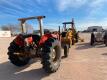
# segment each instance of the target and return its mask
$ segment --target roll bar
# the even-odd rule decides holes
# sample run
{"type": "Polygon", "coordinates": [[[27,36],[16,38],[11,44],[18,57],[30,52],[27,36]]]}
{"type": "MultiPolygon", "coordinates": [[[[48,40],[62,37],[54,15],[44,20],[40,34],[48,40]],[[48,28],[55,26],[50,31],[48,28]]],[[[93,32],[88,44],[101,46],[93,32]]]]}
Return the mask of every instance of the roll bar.
{"type": "Polygon", "coordinates": [[[41,36],[44,34],[43,27],[42,19],[46,17],[44,16],[36,16],[32,17],[22,18],[17,19],[21,22],[21,29],[22,33],[27,33],[27,30],[25,26],[25,22],[28,20],[37,19],[39,23],[40,33],[41,36]]]}

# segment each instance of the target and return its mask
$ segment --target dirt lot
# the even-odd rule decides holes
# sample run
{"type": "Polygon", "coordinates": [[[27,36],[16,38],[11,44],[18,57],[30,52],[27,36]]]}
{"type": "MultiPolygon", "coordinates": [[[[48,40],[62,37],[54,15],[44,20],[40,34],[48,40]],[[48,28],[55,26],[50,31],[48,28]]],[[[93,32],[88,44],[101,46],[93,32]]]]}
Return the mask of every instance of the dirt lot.
{"type": "Polygon", "coordinates": [[[93,46],[93,47],[89,45],[90,34],[81,34],[81,35],[85,40],[85,42],[83,43],[80,42],[74,46],[71,47],[69,57],[65,59],[62,59],[61,65],[59,69],[56,73],[50,74],[51,75],[46,74],[42,68],[42,66],[39,61],[31,61],[29,65],[24,67],[18,68],[13,65],[8,61],[8,57],[6,53],[7,53],[7,46],[8,48],[10,41],[11,43],[12,38],[0,38],[0,80],[107,80],[107,47],[104,46],[106,45],[99,45],[93,46]]]}

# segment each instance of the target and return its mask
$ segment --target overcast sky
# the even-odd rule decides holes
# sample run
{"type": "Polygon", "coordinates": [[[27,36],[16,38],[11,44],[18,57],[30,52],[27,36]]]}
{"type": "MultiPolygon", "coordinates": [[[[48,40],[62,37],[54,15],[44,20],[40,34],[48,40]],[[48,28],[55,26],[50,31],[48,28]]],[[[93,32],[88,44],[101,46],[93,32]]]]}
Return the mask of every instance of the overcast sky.
{"type": "MultiPolygon", "coordinates": [[[[86,29],[89,26],[96,26],[96,25],[100,26],[104,26],[105,29],[107,26],[107,0],[0,0],[0,25],[11,23],[18,24],[19,22],[17,20],[18,18],[25,17],[41,15],[45,15],[47,17],[44,20],[44,26],[48,28],[57,28],[59,25],[62,26],[62,22],[67,21],[71,21],[73,17],[74,18],[77,29],[80,30],[86,29]]],[[[37,25],[36,21],[32,20],[33,23],[29,22],[35,26],[37,25]]]]}

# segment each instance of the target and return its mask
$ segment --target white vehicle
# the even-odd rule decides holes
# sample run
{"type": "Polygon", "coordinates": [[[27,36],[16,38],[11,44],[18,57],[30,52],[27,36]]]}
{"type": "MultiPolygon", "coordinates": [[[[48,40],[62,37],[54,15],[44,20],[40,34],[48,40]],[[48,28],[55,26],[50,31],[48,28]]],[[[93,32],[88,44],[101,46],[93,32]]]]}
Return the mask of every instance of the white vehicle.
{"type": "Polygon", "coordinates": [[[93,45],[96,43],[102,42],[103,43],[107,46],[107,31],[97,32],[98,31],[93,31],[91,34],[91,39],[90,44],[93,45]]]}

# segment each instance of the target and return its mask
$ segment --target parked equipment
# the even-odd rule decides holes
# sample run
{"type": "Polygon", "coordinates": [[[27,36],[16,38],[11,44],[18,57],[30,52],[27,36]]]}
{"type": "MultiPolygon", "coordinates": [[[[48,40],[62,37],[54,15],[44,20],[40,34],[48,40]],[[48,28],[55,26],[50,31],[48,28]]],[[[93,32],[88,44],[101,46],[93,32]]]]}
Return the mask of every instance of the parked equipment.
{"type": "Polygon", "coordinates": [[[91,34],[91,36],[90,45],[94,45],[96,43],[104,43],[107,47],[107,31],[101,31],[103,32],[94,30],[93,31],[91,34]]]}
{"type": "MultiPolygon", "coordinates": [[[[63,41],[69,40],[68,41],[70,46],[71,44],[74,45],[76,41],[77,43],[78,41],[78,32],[76,32],[75,24],[73,19],[72,18],[72,22],[65,22],[63,23],[64,29],[65,30],[61,33],[64,34],[65,34],[66,40],[63,41]],[[67,28],[67,25],[71,24],[69,25],[71,25],[70,28],[67,28]]],[[[64,35],[62,35],[62,36],[63,36],[64,35]]]]}
{"type": "Polygon", "coordinates": [[[33,58],[41,58],[41,62],[46,72],[51,73],[56,72],[58,69],[60,65],[61,57],[61,46],[59,34],[57,34],[49,32],[45,34],[44,34],[42,22],[43,18],[45,18],[45,16],[37,16],[36,17],[32,17],[17,19],[22,22],[21,23],[22,28],[21,26],[22,33],[20,34],[11,42],[9,47],[8,48],[8,53],[9,59],[11,62],[12,63],[17,66],[23,66],[27,64],[28,64],[29,60],[33,58]],[[27,20],[31,20],[32,19],[37,19],[39,23],[40,33],[40,35],[32,34],[27,34],[26,26],[24,25],[27,20]]]}
{"type": "Polygon", "coordinates": [[[77,38],[77,34],[74,26],[76,26],[74,24],[74,20],[72,18],[72,22],[65,22],[63,23],[64,31],[62,31],[61,36],[61,43],[62,47],[64,50],[64,56],[67,57],[68,57],[69,51],[69,47],[70,49],[71,45],[74,45],[75,41],[74,41],[75,39],[77,43],[78,42],[77,38]],[[71,25],[70,28],[65,27],[69,24],[71,25]]]}

